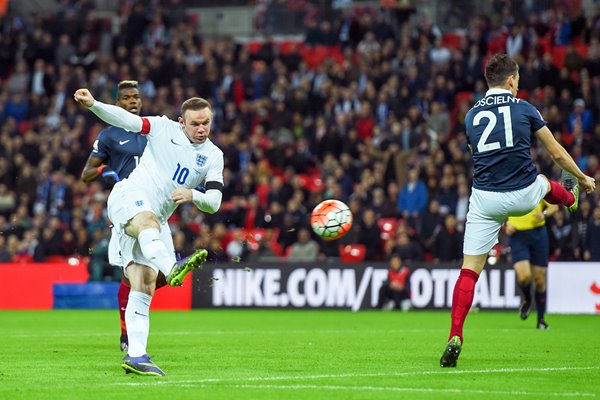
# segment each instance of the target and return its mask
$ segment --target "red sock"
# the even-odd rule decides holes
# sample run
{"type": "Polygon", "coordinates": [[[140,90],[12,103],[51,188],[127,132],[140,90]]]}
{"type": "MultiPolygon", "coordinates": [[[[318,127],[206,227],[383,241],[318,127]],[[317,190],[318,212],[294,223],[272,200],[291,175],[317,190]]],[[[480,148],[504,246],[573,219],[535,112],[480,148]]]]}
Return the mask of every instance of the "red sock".
{"type": "Polygon", "coordinates": [[[479,276],[476,272],[468,269],[462,269],[454,288],[452,305],[451,318],[452,319],[451,328],[449,339],[457,335],[460,337],[462,344],[463,338],[463,328],[464,322],[473,302],[475,286],[479,276]]]}
{"type": "Polygon", "coordinates": [[[121,284],[118,291],[118,298],[120,318],[121,328],[121,335],[127,335],[127,330],[125,320],[125,311],[128,303],[128,299],[130,291],[130,286],[124,281],[126,280],[121,280],[121,284]]]}
{"type": "Polygon", "coordinates": [[[575,201],[575,198],[573,194],[565,189],[561,184],[553,180],[549,180],[551,190],[544,198],[548,203],[552,204],[556,204],[563,205],[569,207],[573,205],[575,201]]]}

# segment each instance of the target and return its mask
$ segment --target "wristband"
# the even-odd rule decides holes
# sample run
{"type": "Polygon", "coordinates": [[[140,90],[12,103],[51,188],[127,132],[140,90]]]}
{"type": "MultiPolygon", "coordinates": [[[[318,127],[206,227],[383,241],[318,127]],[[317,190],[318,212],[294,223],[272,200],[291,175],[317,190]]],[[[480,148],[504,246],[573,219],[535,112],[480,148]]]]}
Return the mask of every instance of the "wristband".
{"type": "Polygon", "coordinates": [[[104,168],[108,167],[104,164],[100,165],[97,169],[97,171],[99,175],[103,173],[101,172],[105,169],[104,168]]]}

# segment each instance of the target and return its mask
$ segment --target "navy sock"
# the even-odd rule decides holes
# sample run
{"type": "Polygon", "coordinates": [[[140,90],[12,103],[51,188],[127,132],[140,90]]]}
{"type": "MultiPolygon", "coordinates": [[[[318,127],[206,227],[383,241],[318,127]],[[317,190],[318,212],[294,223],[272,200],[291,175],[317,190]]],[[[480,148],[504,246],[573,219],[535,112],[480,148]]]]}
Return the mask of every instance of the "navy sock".
{"type": "Polygon", "coordinates": [[[519,283],[519,287],[522,293],[523,299],[525,302],[530,303],[531,303],[532,298],[531,293],[531,282],[528,283],[523,285],[519,283]]]}
{"type": "Polygon", "coordinates": [[[535,299],[537,311],[538,322],[544,320],[544,316],[546,311],[546,291],[542,292],[535,291],[535,299]]]}

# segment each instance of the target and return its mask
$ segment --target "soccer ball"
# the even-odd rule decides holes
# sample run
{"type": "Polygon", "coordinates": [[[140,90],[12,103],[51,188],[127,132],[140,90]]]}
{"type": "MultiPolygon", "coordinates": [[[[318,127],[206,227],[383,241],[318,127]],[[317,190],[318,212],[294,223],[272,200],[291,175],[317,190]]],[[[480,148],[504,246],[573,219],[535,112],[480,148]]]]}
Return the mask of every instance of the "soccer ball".
{"type": "Polygon", "coordinates": [[[326,240],[333,240],[338,239],[345,235],[352,226],[353,218],[352,213],[346,204],[337,200],[325,200],[317,205],[312,212],[310,222],[313,231],[322,238],[326,240]]]}

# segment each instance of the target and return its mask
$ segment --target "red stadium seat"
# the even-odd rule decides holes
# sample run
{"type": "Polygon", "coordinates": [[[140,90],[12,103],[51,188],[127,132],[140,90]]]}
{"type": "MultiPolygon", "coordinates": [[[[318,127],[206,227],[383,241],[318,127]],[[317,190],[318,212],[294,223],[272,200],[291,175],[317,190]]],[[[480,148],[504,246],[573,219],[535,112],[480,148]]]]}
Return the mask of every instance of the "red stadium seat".
{"type": "Polygon", "coordinates": [[[462,91],[455,94],[455,108],[458,109],[458,107],[462,102],[466,102],[469,106],[471,106],[473,101],[473,93],[470,91],[462,91]]]}
{"type": "Polygon", "coordinates": [[[543,53],[551,53],[553,45],[552,42],[552,36],[549,34],[545,35],[547,36],[541,37],[539,39],[539,43],[543,50],[543,53]]]}
{"type": "Polygon", "coordinates": [[[554,66],[558,68],[562,68],[564,64],[564,60],[566,55],[567,49],[566,47],[562,46],[557,46],[552,49],[552,58],[554,66]]]}
{"type": "Polygon", "coordinates": [[[321,179],[320,174],[315,174],[311,175],[307,175],[306,177],[306,181],[304,183],[304,187],[312,193],[316,192],[320,192],[323,189],[324,185],[322,180],[321,179]]]}
{"type": "Polygon", "coordinates": [[[344,263],[356,263],[364,261],[366,253],[366,247],[361,244],[351,244],[347,245],[343,245],[339,246],[340,260],[344,263]]]}
{"type": "Polygon", "coordinates": [[[284,257],[286,255],[281,245],[275,240],[271,240],[270,245],[271,249],[276,255],[280,257],[284,257]]]}
{"type": "Polygon", "coordinates": [[[506,34],[501,34],[493,37],[488,40],[487,47],[489,53],[493,54],[497,53],[504,52],[506,47],[505,48],[507,36],[506,34]]]}
{"type": "Polygon", "coordinates": [[[461,47],[461,43],[464,36],[465,35],[454,33],[447,33],[443,35],[443,45],[448,48],[451,49],[460,49],[461,47]]]}
{"type": "Polygon", "coordinates": [[[53,256],[48,256],[45,261],[48,263],[64,263],[67,261],[67,257],[59,255],[51,255],[53,256]]]}
{"type": "Polygon", "coordinates": [[[249,42],[247,46],[247,47],[252,54],[256,54],[260,49],[260,48],[262,45],[262,43],[254,41],[255,42],[249,42]]]}
{"type": "Polygon", "coordinates": [[[26,254],[17,254],[13,256],[12,261],[14,263],[30,263],[34,262],[33,257],[32,255],[26,254]]]}
{"type": "Polygon", "coordinates": [[[378,226],[381,232],[380,236],[382,240],[387,240],[394,235],[398,224],[398,220],[394,218],[382,218],[378,220],[378,226]]]}
{"type": "Polygon", "coordinates": [[[264,229],[258,228],[254,228],[247,231],[245,237],[246,240],[250,249],[254,251],[258,250],[259,244],[259,243],[266,234],[266,230],[264,229]]]}
{"type": "Polygon", "coordinates": [[[517,92],[517,97],[521,99],[528,100],[529,100],[530,94],[527,90],[525,90],[519,89],[518,94],[517,92]]]}

